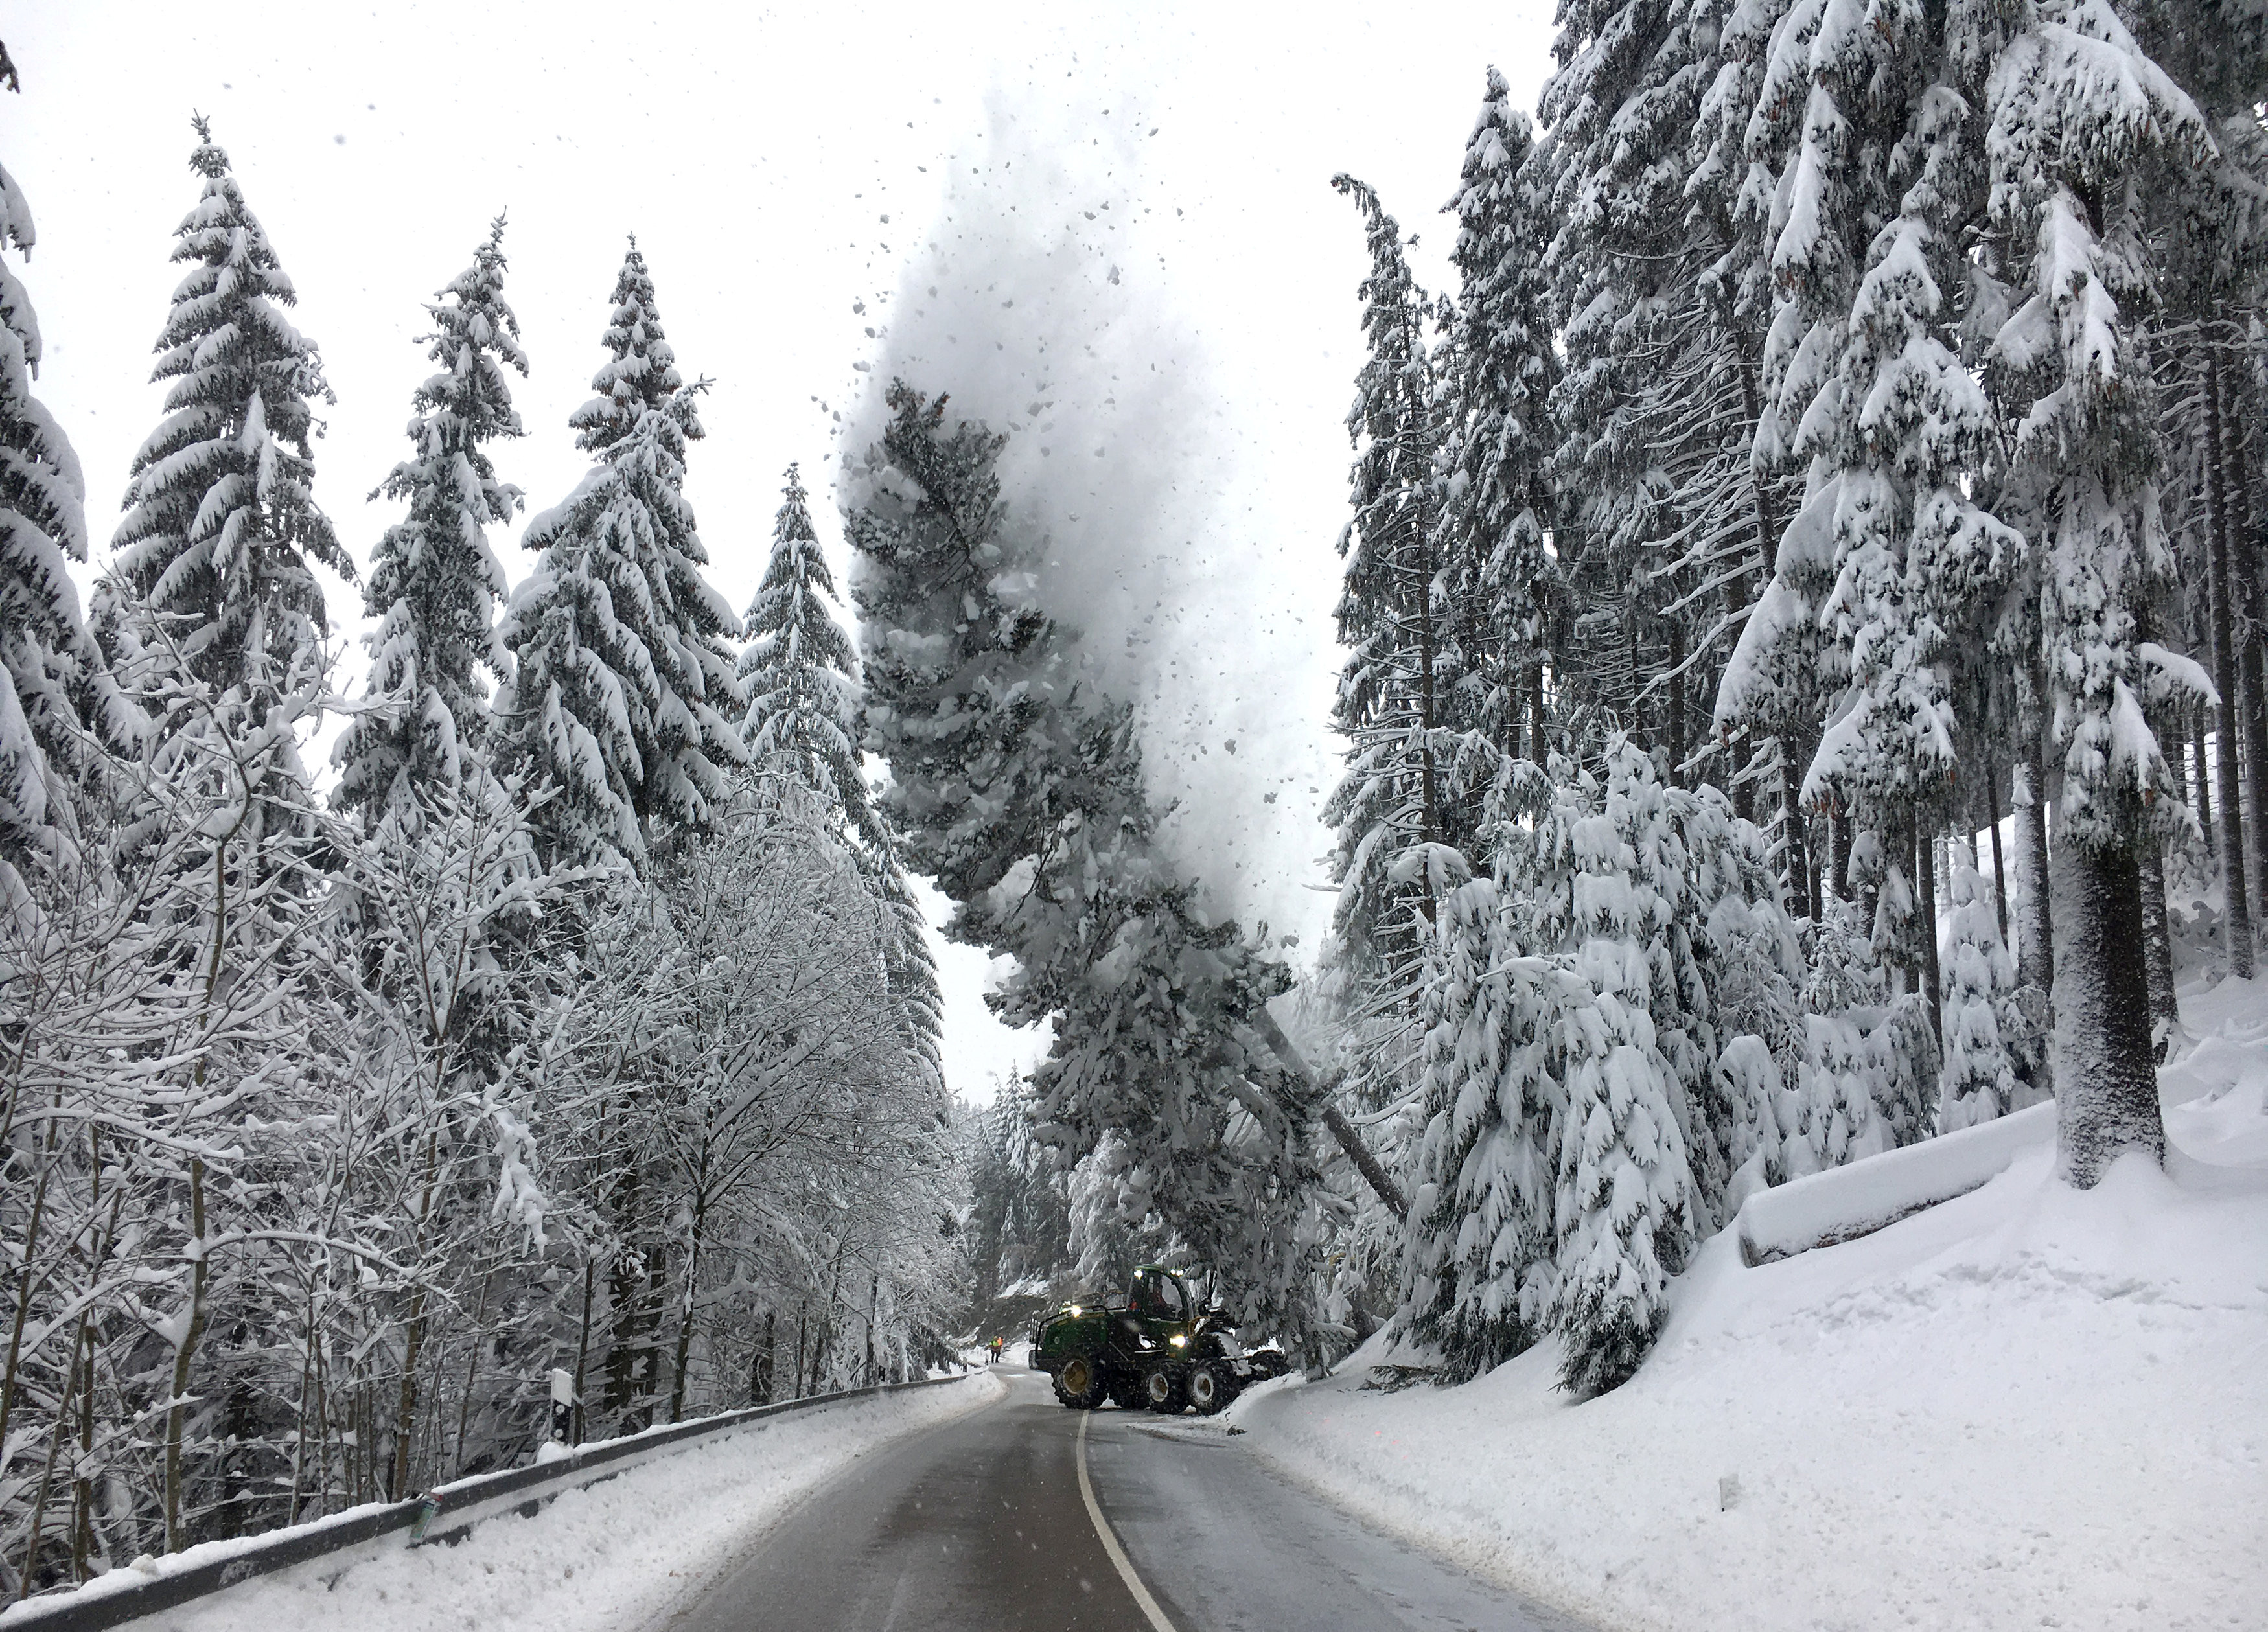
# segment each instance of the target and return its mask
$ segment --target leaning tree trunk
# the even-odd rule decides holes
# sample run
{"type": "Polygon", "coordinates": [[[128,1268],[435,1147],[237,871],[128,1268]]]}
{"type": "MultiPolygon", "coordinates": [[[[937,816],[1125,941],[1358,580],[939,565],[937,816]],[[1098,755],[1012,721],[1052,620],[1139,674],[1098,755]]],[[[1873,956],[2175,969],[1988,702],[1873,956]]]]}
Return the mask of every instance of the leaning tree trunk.
{"type": "Polygon", "coordinates": [[[2057,891],[2066,908],[2056,977],[2056,1094],[2058,1106],[2059,1165],[2066,1179],[2080,1189],[2093,1187],[2117,1156],[2137,1150],[2162,1163],[2164,1143],[2153,1047],[2138,845],[2132,840],[2102,847],[2066,842],[2055,849],[2057,891]]]}
{"type": "Polygon", "coordinates": [[[1321,1100],[1320,1120],[1397,1221],[1406,1222],[1409,1204],[1397,1186],[1342,1113],[1331,1104],[1303,1058],[1263,1005],[1253,1011],[1253,1025],[1285,1070],[1305,1086],[1311,1099],[1321,1100]]]}

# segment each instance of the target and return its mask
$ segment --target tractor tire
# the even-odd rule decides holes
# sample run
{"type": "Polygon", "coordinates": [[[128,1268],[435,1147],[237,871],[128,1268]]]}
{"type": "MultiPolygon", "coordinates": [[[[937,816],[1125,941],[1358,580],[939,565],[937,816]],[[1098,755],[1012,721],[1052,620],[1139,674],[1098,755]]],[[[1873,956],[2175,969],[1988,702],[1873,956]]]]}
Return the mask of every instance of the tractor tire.
{"type": "Polygon", "coordinates": [[[1062,1362],[1053,1378],[1054,1392],[1060,1403],[1067,1408],[1090,1410],[1098,1408],[1104,1399],[1104,1383],[1100,1369],[1086,1356],[1073,1355],[1062,1362]]]}
{"type": "Polygon", "coordinates": [[[1143,1377],[1143,1398],[1149,1410],[1159,1415],[1179,1415],[1189,1403],[1185,1378],[1180,1369],[1169,1364],[1159,1364],[1151,1367],[1143,1377]]]}
{"type": "Polygon", "coordinates": [[[1189,1403],[1202,1415],[1213,1415],[1224,1410],[1235,1400],[1239,1390],[1233,1374],[1226,1364],[1208,1361],[1200,1363],[1190,1370],[1185,1386],[1189,1403]]]}
{"type": "Polygon", "coordinates": [[[1130,1410],[1142,1408],[1145,1400],[1140,1378],[1130,1373],[1120,1372],[1113,1375],[1108,1386],[1108,1396],[1112,1405],[1119,1408],[1130,1410]]]}

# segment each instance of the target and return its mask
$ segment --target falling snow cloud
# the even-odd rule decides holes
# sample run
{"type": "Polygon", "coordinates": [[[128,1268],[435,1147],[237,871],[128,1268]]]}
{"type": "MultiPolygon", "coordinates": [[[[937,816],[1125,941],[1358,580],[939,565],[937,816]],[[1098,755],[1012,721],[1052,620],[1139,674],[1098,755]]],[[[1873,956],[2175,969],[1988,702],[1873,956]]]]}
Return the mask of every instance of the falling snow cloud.
{"type": "Polygon", "coordinates": [[[1129,104],[1082,108],[1077,127],[996,91],[983,138],[953,158],[928,231],[907,259],[897,290],[879,299],[867,389],[845,437],[845,501],[857,502],[858,460],[880,435],[883,388],[893,377],[952,399],[950,412],[1010,434],[998,469],[1012,525],[1045,542],[1039,599],[1059,621],[1083,630],[1082,662],[1102,688],[1138,706],[1153,800],[1171,811],[1163,832],[1182,864],[1213,890],[1219,906],[1311,942],[1329,900],[1306,887],[1322,877],[1314,859],[1328,842],[1315,818],[1336,768],[1323,725],[1336,658],[1329,618],[1336,578],[1328,536],[1268,537],[1267,472],[1246,454],[1248,416],[1282,409],[1248,400],[1212,369],[1204,325],[1234,320],[1235,298],[1198,311],[1170,276],[1191,231],[1177,203],[1145,174],[1144,148],[1171,114],[1129,104]],[[1307,572],[1286,572],[1286,551],[1312,563],[1307,572]]]}

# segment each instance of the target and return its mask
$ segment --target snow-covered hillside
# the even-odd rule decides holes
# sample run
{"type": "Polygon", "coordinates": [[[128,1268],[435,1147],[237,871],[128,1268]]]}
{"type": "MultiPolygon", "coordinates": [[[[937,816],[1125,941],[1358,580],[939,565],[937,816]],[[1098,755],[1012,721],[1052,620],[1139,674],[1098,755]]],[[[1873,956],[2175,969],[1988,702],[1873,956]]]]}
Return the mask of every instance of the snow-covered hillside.
{"type": "Polygon", "coordinates": [[[1856,1632],[1888,1628],[2168,1629],[2257,1626],[2268,1585],[2268,985],[2229,981],[2184,998],[2184,1020],[2199,1040],[2161,1074],[2172,1150],[2166,1172],[2123,1158],[2094,1191],[2078,1192],[2055,1178],[2051,1143],[2033,1146],[1984,1187],[1857,1240],[1747,1268],[1731,1229],[1712,1239],[1676,1287],[1660,1346],[1631,1384],[1580,1404],[1556,1389],[1557,1345],[1549,1342],[1462,1388],[1367,1392],[1371,1365],[1406,1359],[1376,1341],[1324,1383],[1275,1385],[1241,1401],[1234,1419],[1283,1470],[1367,1516],[1609,1626],[1856,1632]]]}

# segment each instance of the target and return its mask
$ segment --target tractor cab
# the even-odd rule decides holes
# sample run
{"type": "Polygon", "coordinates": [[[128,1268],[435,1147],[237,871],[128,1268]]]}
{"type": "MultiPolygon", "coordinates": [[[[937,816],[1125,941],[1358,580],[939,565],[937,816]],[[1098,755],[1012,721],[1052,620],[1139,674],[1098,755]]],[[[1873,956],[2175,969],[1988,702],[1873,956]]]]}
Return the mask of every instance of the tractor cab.
{"type": "Polygon", "coordinates": [[[1169,1269],[1155,1265],[1140,1267],[1134,1270],[1128,1305],[1130,1312],[1138,1318],[1178,1322],[1190,1320],[1196,1312],[1195,1303],[1182,1277],[1169,1269]]]}

